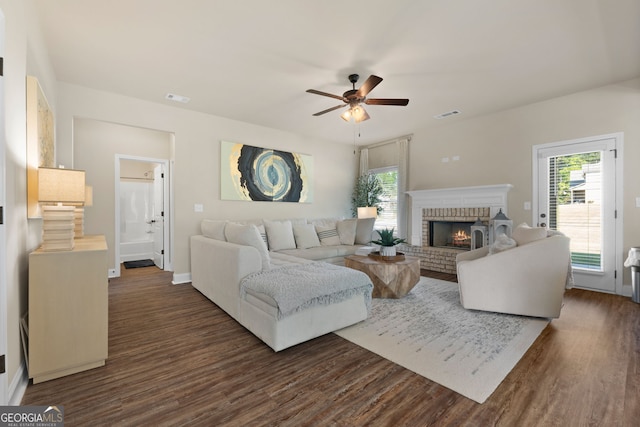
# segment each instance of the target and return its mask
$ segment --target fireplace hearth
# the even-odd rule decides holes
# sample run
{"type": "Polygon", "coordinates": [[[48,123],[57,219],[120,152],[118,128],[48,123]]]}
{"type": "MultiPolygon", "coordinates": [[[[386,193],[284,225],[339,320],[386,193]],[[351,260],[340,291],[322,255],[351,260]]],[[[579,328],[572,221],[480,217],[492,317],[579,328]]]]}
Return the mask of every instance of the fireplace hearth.
{"type": "Polygon", "coordinates": [[[471,227],[475,222],[447,221],[429,221],[429,246],[439,248],[449,248],[469,250],[471,249],[471,227]]]}
{"type": "Polygon", "coordinates": [[[421,257],[421,267],[430,270],[456,274],[456,256],[460,253],[471,249],[471,228],[478,218],[485,223],[489,222],[491,211],[491,207],[469,207],[467,208],[424,208],[421,212],[422,218],[422,232],[421,245],[407,245],[402,248],[403,252],[409,255],[421,257]]]}
{"type": "Polygon", "coordinates": [[[471,248],[471,225],[479,218],[485,225],[502,209],[506,214],[507,194],[513,186],[509,184],[482,186],[407,191],[411,197],[411,225],[410,244],[404,245],[402,249],[406,254],[419,257],[421,261],[421,268],[449,273],[456,273],[456,255],[471,248]],[[440,221],[448,221],[462,223],[469,223],[469,228],[464,230],[467,236],[454,231],[448,235],[454,234],[455,240],[451,236],[452,246],[436,246],[431,239],[432,232],[430,223],[440,221]]]}

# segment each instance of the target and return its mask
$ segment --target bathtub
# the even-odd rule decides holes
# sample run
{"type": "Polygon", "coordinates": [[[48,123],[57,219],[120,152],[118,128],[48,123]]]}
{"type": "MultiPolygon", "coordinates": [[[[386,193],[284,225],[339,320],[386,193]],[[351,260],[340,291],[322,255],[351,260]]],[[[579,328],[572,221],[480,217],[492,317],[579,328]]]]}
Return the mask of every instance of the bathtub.
{"type": "Polygon", "coordinates": [[[154,251],[154,242],[151,240],[146,240],[142,241],[120,242],[120,262],[132,261],[149,259],[153,259],[154,251]]]}

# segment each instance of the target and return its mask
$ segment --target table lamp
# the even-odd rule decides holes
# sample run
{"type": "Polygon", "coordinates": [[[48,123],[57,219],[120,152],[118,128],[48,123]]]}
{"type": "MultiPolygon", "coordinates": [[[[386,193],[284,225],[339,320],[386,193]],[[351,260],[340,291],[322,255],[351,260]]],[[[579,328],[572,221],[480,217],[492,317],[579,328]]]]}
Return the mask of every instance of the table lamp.
{"type": "Polygon", "coordinates": [[[358,207],[357,210],[357,216],[359,219],[368,218],[377,218],[377,207],[358,207]]]}
{"type": "Polygon", "coordinates": [[[85,190],[84,203],[80,206],[76,206],[74,210],[74,235],[75,239],[84,237],[84,208],[93,205],[93,197],[92,186],[85,185],[85,190]]]}
{"type": "Polygon", "coordinates": [[[74,205],[83,204],[85,200],[85,172],[80,170],[48,168],[38,168],[38,199],[42,206],[43,228],[43,242],[42,247],[43,251],[72,250],[74,246],[74,205]]]}

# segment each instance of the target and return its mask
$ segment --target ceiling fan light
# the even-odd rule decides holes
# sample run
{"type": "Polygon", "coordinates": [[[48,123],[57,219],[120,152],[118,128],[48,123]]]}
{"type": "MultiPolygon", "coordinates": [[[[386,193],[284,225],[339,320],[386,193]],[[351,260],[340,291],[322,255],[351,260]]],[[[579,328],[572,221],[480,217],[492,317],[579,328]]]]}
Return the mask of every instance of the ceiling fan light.
{"type": "Polygon", "coordinates": [[[361,122],[369,119],[370,117],[364,108],[358,106],[354,108],[353,114],[354,120],[357,124],[361,122]]]}
{"type": "Polygon", "coordinates": [[[342,119],[348,122],[351,119],[352,115],[351,109],[349,109],[340,115],[340,116],[342,119]]]}

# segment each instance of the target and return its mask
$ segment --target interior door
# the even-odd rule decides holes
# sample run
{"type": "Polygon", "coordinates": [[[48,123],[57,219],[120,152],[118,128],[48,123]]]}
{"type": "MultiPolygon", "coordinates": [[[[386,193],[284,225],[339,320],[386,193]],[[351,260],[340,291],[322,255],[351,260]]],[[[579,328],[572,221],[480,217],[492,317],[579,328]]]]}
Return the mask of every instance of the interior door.
{"type": "Polygon", "coordinates": [[[154,243],[154,257],[153,259],[156,266],[162,269],[164,268],[164,184],[164,173],[162,165],[158,165],[154,169],[153,198],[152,228],[154,243]]]}
{"type": "Polygon", "coordinates": [[[576,287],[614,293],[616,289],[616,258],[615,254],[616,242],[616,142],[613,137],[579,142],[554,145],[537,150],[538,184],[537,217],[538,226],[546,226],[552,230],[558,230],[571,238],[571,258],[576,287]]]}

